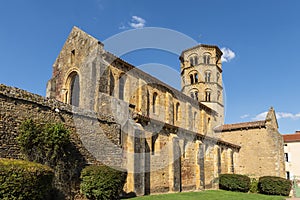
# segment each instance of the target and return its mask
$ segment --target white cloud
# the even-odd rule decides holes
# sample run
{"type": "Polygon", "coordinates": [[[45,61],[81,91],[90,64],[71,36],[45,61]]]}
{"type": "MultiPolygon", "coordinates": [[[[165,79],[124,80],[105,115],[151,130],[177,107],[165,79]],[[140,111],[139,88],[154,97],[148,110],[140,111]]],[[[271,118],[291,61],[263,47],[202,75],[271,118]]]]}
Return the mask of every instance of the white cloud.
{"type": "Polygon", "coordinates": [[[146,22],[147,21],[142,18],[137,16],[132,16],[131,22],[128,24],[133,28],[143,28],[145,26],[146,22]]]}
{"type": "Polygon", "coordinates": [[[288,118],[296,120],[296,119],[300,119],[300,113],[296,114],[291,113],[280,112],[276,113],[276,115],[277,119],[288,118]]]}
{"type": "Polygon", "coordinates": [[[235,59],[235,53],[230,49],[226,47],[222,47],[224,48],[221,48],[222,53],[223,51],[222,60],[224,62],[230,62],[234,57],[235,59]]]}
{"type": "MultiPolygon", "coordinates": [[[[300,113],[296,114],[283,112],[277,112],[276,115],[277,119],[287,119],[287,118],[295,120],[300,119],[300,113]]],[[[251,119],[256,120],[264,120],[266,118],[267,112],[262,112],[264,113],[261,113],[257,115],[253,118],[251,119]]]]}
{"type": "Polygon", "coordinates": [[[246,114],[239,117],[242,119],[244,119],[249,117],[249,114],[246,114]]]}
{"type": "Polygon", "coordinates": [[[266,117],[268,112],[264,112],[262,113],[261,113],[257,115],[253,118],[251,119],[254,120],[264,120],[266,117]]]}

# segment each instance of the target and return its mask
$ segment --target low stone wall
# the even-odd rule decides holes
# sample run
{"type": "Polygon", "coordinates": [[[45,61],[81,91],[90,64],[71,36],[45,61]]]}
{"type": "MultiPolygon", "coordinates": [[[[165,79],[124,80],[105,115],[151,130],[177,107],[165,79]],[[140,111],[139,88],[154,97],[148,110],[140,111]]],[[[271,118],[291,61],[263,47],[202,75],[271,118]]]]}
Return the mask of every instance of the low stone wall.
{"type": "MultiPolygon", "coordinates": [[[[120,147],[120,136],[121,132],[120,125],[116,123],[113,117],[109,115],[105,115],[78,109],[71,106],[52,99],[48,99],[16,88],[0,85],[0,157],[5,158],[23,159],[24,157],[20,151],[16,138],[18,135],[20,124],[27,119],[31,119],[38,123],[63,123],[71,132],[71,141],[74,146],[72,154],[75,156],[78,163],[78,167],[81,168],[88,164],[95,163],[102,161],[106,164],[121,166],[122,164],[122,151],[120,147]],[[108,148],[103,148],[104,145],[108,148]]],[[[74,186],[69,183],[69,189],[70,193],[66,194],[64,190],[65,195],[70,198],[78,187],[78,183],[74,186]]],[[[81,169],[77,169],[79,177],[81,169]]]]}

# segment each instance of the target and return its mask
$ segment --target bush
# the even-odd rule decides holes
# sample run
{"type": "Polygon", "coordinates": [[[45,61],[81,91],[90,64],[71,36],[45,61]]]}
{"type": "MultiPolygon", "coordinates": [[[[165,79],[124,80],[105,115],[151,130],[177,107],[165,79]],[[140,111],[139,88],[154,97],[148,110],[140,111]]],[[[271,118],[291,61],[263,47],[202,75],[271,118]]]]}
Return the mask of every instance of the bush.
{"type": "Polygon", "coordinates": [[[236,174],[220,174],[219,179],[219,188],[221,189],[233,191],[248,192],[250,188],[250,179],[248,176],[236,174]]]}
{"type": "Polygon", "coordinates": [[[254,178],[252,178],[251,181],[250,188],[250,192],[253,193],[258,193],[258,180],[254,178]]]}
{"type": "Polygon", "coordinates": [[[119,199],[119,196],[123,188],[126,181],[127,173],[122,171],[115,170],[107,166],[97,166],[88,166],[82,170],[81,174],[81,178],[82,182],[81,181],[80,187],[82,192],[87,198],[95,200],[112,200],[119,199]]]}
{"type": "Polygon", "coordinates": [[[288,196],[290,192],[292,185],[291,181],[284,178],[272,176],[265,176],[259,178],[258,188],[259,192],[263,194],[276,195],[288,196]]]}
{"type": "Polygon", "coordinates": [[[76,190],[79,182],[80,172],[84,166],[85,160],[71,140],[71,132],[62,123],[54,123],[48,122],[46,124],[40,121],[34,121],[31,119],[27,119],[20,125],[17,140],[22,153],[27,160],[47,165],[53,169],[55,173],[55,175],[53,183],[57,190],[55,194],[61,193],[60,195],[54,199],[63,199],[63,196],[73,197],[73,191],[76,190]]]}
{"type": "Polygon", "coordinates": [[[66,156],[66,147],[70,142],[70,134],[68,130],[60,123],[52,124],[40,125],[42,124],[36,124],[32,119],[28,119],[21,124],[19,131],[19,135],[17,139],[22,151],[26,156],[28,160],[50,165],[52,167],[54,167],[60,159],[66,156]]]}
{"type": "Polygon", "coordinates": [[[0,199],[5,200],[16,200],[23,199],[27,200],[31,199],[38,200],[42,200],[50,198],[50,193],[52,189],[52,182],[54,175],[52,169],[44,165],[39,164],[26,161],[18,160],[4,159],[0,159],[0,199]]]}

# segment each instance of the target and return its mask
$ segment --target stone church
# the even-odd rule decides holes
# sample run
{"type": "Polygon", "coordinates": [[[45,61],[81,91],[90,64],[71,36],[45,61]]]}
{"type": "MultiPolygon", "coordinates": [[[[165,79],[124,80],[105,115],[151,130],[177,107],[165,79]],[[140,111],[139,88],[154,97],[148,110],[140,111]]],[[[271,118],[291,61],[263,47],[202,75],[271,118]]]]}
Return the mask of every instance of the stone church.
{"type": "Polygon", "coordinates": [[[129,172],[127,183],[124,189],[128,192],[134,192],[139,195],[160,192],[172,192],[212,188],[216,186],[215,179],[221,173],[239,173],[257,177],[264,175],[274,175],[284,177],[283,142],[279,132],[275,113],[273,109],[270,110],[266,120],[262,121],[228,125],[223,125],[224,117],[221,52],[217,46],[201,44],[183,51],[180,57],[182,89],[179,91],[153,77],[107,51],[102,43],[78,28],[74,27],[53,66],[53,75],[47,86],[47,97],[56,99],[62,102],[100,113],[111,114],[120,120],[122,132],[120,140],[123,151],[127,152],[126,157],[122,164],[129,172]],[[128,151],[137,155],[129,155],[128,151]]]}
{"type": "MultiPolygon", "coordinates": [[[[81,144],[100,162],[114,167],[126,169],[128,173],[127,182],[124,188],[126,192],[141,195],[156,193],[176,192],[217,188],[218,184],[217,179],[220,173],[237,173],[256,177],[268,175],[285,177],[283,145],[282,137],[279,133],[275,110],[271,108],[265,120],[261,121],[232,124],[224,124],[224,114],[221,51],[217,46],[201,44],[182,51],[180,56],[181,92],[174,88],[146,73],[120,58],[105,50],[105,46],[100,41],[74,26],[53,66],[52,78],[48,81],[46,99],[37,98],[33,95],[15,95],[20,92],[0,85],[1,113],[5,111],[7,115],[17,118],[23,115],[8,111],[24,109],[26,113],[32,111],[26,108],[32,104],[42,106],[39,110],[39,118],[43,118],[43,113],[47,104],[49,112],[46,119],[53,119],[68,124],[68,116],[71,112],[75,116],[84,116],[84,120],[80,119],[74,126],[77,134],[81,136],[81,144]],[[78,114],[78,110],[83,110],[96,115],[78,114]],[[96,136],[91,139],[87,134],[96,136]],[[8,104],[18,99],[17,103],[8,104]]],[[[1,115],[1,123],[4,127],[11,122],[1,115]]],[[[6,153],[1,153],[1,157],[8,157],[6,153]]],[[[0,134],[7,134],[2,128],[0,134]]]]}

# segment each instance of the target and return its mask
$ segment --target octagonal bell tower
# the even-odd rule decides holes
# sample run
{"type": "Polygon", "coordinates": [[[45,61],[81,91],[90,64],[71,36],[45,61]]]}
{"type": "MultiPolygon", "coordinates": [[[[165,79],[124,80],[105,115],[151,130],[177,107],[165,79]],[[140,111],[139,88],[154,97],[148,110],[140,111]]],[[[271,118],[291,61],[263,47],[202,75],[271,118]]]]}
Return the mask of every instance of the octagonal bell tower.
{"type": "Polygon", "coordinates": [[[180,57],[181,65],[181,80],[182,92],[194,99],[216,111],[218,114],[218,125],[224,124],[224,110],[223,95],[222,72],[222,64],[221,60],[222,52],[217,46],[200,44],[196,46],[189,49],[183,51],[180,57]]]}

